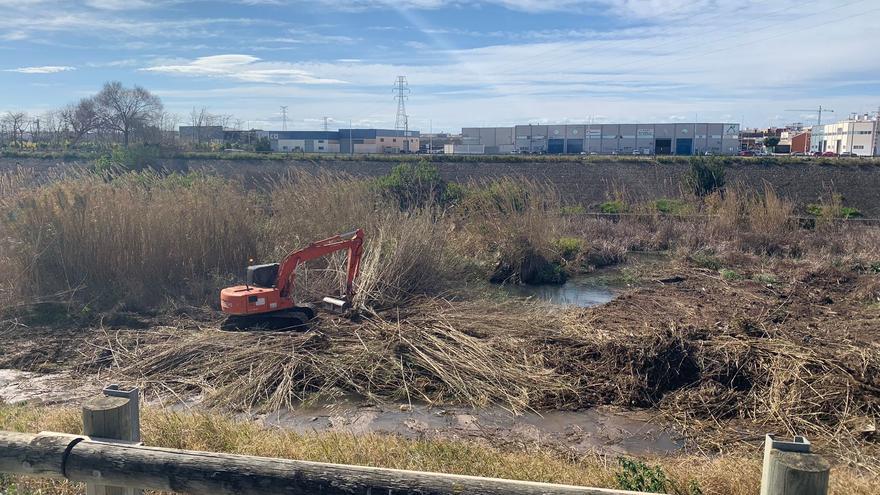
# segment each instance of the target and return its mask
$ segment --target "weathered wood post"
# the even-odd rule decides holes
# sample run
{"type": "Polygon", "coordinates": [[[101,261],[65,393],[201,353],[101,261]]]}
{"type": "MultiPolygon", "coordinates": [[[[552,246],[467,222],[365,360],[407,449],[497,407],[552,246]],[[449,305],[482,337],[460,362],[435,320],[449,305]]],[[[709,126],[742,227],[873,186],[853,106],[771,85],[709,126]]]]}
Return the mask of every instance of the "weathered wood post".
{"type": "MultiPolygon", "coordinates": [[[[118,385],[111,385],[102,390],[103,394],[86,402],[82,408],[83,432],[86,436],[109,440],[118,440],[130,443],[140,443],[139,404],[139,390],[135,388],[126,391],[120,390],[118,385]]],[[[140,495],[143,491],[138,489],[87,483],[86,495],[140,495]]]]}
{"type": "Polygon", "coordinates": [[[828,490],[830,467],[829,462],[819,455],[810,452],[811,444],[807,439],[801,436],[796,436],[793,441],[786,441],[778,440],[768,434],[765,439],[765,447],[762,472],[761,495],[827,495],[828,490]]]}

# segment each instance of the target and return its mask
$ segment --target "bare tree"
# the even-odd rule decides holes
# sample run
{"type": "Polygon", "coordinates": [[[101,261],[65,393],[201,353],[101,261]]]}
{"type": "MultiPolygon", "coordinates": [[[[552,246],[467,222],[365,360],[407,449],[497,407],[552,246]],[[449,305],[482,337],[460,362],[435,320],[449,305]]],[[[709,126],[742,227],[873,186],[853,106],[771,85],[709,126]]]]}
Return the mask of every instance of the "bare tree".
{"type": "Polygon", "coordinates": [[[21,148],[24,140],[24,134],[30,122],[27,112],[18,112],[8,111],[4,118],[3,117],[4,122],[11,132],[12,140],[18,143],[19,148],[21,148]]]}
{"type": "Polygon", "coordinates": [[[60,111],[50,110],[43,113],[39,120],[42,124],[43,135],[45,136],[47,144],[52,145],[56,145],[61,142],[60,134],[61,136],[60,127],[60,111]]]}
{"type": "Polygon", "coordinates": [[[123,134],[123,145],[128,146],[133,132],[137,129],[145,129],[157,119],[163,110],[163,106],[159,98],[140,86],[135,86],[131,89],[123,87],[119,81],[105,83],[103,89],[94,97],[102,120],[102,126],[109,130],[123,134]]]}
{"type": "Polygon", "coordinates": [[[102,121],[102,117],[99,113],[98,106],[94,98],[83,98],[78,103],[69,105],[60,111],[60,117],[64,125],[71,133],[71,145],[75,145],[84,137],[89,133],[99,129],[102,121]]]}
{"type": "Polygon", "coordinates": [[[193,139],[197,145],[201,145],[203,138],[203,131],[204,127],[208,126],[211,116],[205,106],[200,109],[196,109],[194,106],[190,114],[190,124],[193,129],[193,139]]]}

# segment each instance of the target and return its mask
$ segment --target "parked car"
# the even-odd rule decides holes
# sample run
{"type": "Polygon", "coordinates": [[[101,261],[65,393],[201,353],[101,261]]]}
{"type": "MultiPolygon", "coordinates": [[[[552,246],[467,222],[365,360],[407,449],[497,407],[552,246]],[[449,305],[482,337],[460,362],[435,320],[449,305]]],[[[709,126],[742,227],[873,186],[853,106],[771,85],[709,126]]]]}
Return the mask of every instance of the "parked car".
{"type": "Polygon", "coordinates": [[[742,156],[749,157],[755,156],[755,154],[753,151],[749,150],[743,150],[738,153],[738,156],[742,156]]]}
{"type": "Polygon", "coordinates": [[[839,155],[841,157],[857,157],[860,155],[858,155],[853,152],[844,152],[839,155]]]}
{"type": "Polygon", "coordinates": [[[837,153],[829,151],[827,151],[822,153],[818,156],[827,157],[836,157],[838,156],[837,153]]]}

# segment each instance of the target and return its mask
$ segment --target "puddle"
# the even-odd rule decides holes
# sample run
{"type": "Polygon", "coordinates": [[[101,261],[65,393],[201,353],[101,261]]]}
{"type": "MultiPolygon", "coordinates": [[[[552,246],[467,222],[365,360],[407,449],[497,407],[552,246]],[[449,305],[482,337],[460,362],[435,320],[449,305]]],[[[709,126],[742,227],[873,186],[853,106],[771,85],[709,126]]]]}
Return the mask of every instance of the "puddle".
{"type": "Polygon", "coordinates": [[[572,277],[562,285],[524,285],[510,286],[505,288],[511,296],[528,297],[561,305],[584,307],[591,307],[607,303],[615,297],[615,292],[612,288],[599,284],[593,277],[572,277]]]}
{"type": "Polygon", "coordinates": [[[683,448],[683,442],[670,430],[651,421],[650,415],[638,412],[616,412],[609,409],[592,409],[578,412],[566,411],[553,411],[515,415],[496,407],[476,409],[456,408],[436,408],[423,405],[403,406],[361,406],[351,403],[339,403],[334,405],[284,410],[260,417],[264,424],[293,430],[301,433],[320,432],[340,432],[356,434],[373,433],[397,434],[409,438],[434,438],[484,440],[494,445],[539,445],[554,448],[563,448],[579,453],[600,452],[608,454],[623,454],[638,455],[671,453],[683,448]]]}
{"type": "Polygon", "coordinates": [[[45,374],[11,369],[0,369],[0,401],[9,404],[28,402],[33,404],[50,405],[64,404],[72,402],[78,402],[100,393],[102,387],[98,384],[82,378],[75,378],[69,375],[62,373],[45,374]]]}

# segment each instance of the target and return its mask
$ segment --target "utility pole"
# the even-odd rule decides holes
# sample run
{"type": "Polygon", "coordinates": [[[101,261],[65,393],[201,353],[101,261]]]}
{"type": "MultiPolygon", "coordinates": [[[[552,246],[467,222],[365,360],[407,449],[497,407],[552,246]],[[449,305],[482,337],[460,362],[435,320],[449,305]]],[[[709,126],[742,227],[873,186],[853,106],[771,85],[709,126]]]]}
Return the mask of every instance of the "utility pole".
{"type": "Polygon", "coordinates": [[[326,116],[324,116],[323,119],[323,129],[324,131],[328,131],[329,130],[328,119],[330,119],[326,116]]]}
{"type": "Polygon", "coordinates": [[[432,120],[429,119],[429,154],[433,154],[433,137],[432,120]]]}
{"type": "Polygon", "coordinates": [[[286,131],[287,129],[287,112],[288,106],[280,106],[282,118],[282,131],[286,131]]]}
{"type": "Polygon", "coordinates": [[[349,125],[349,141],[350,155],[353,155],[353,139],[352,134],[353,130],[352,129],[352,121],[350,118],[349,125]]]}

